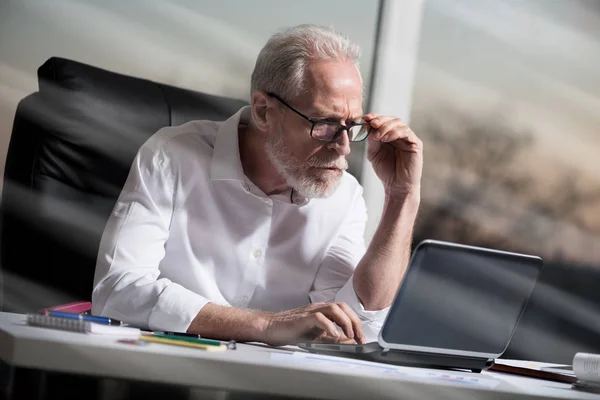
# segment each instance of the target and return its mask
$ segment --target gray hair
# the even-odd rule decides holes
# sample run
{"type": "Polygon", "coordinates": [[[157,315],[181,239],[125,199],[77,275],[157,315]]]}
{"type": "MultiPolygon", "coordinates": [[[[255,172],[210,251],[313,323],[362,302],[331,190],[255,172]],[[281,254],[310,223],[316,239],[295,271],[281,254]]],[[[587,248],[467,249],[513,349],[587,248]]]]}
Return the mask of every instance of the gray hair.
{"type": "Polygon", "coordinates": [[[285,29],[274,34],[259,53],[251,79],[251,93],[258,91],[273,92],[286,99],[292,99],[305,91],[305,72],[309,63],[315,61],[351,61],[358,67],[360,52],[359,46],[348,38],[330,28],[314,25],[300,25],[295,27],[285,29]]]}

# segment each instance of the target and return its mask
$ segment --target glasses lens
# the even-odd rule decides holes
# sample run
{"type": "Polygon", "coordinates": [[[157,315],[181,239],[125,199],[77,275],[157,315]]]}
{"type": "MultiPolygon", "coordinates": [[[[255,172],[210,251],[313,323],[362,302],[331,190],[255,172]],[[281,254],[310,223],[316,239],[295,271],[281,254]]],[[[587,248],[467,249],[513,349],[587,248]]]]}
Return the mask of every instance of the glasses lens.
{"type": "MultiPolygon", "coordinates": [[[[314,126],[312,133],[313,138],[320,140],[329,141],[333,140],[336,136],[343,126],[339,124],[317,123],[314,126]]],[[[358,141],[362,141],[368,136],[370,127],[367,123],[363,125],[356,125],[351,127],[347,129],[349,140],[353,142],[358,141]]]]}
{"type": "Polygon", "coordinates": [[[313,128],[312,135],[314,139],[323,140],[327,141],[333,139],[340,128],[340,125],[334,124],[320,123],[316,123],[313,128]]]}
{"type": "Polygon", "coordinates": [[[356,125],[351,127],[348,131],[349,140],[354,142],[355,141],[361,141],[365,139],[368,135],[370,126],[367,124],[363,124],[365,125],[356,125]]]}

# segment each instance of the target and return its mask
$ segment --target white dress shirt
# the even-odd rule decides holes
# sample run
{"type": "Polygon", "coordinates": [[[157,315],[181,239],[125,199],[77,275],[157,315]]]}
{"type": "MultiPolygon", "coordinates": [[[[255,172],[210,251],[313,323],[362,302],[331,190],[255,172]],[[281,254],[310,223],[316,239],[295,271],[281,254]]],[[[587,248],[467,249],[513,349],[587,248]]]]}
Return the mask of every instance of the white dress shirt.
{"type": "Polygon", "coordinates": [[[363,235],[367,216],[361,187],[354,177],[344,172],[337,190],[327,199],[307,199],[290,190],[283,194],[267,196],[244,175],[240,159],[237,127],[250,121],[249,107],[244,107],[225,122],[197,121],[159,130],[139,150],[121,194],[107,223],[100,245],[95,274],[92,313],[118,319],[153,330],[184,331],[206,303],[275,312],[304,306],[312,302],[346,302],[363,321],[363,328],[368,340],[375,340],[388,310],[366,311],[356,296],[352,281],[353,271],[365,252],[363,235]]]}

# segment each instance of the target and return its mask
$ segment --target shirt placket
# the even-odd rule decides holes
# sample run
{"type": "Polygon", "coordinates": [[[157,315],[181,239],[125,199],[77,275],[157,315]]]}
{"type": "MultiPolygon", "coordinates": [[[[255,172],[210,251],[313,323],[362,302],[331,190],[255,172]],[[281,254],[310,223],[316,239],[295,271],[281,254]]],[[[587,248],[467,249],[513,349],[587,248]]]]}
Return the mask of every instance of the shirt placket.
{"type": "Polygon", "coordinates": [[[273,213],[273,201],[267,198],[263,198],[259,200],[264,204],[264,217],[252,237],[251,246],[247,254],[247,262],[242,283],[239,287],[235,302],[237,307],[247,307],[251,300],[258,285],[263,284],[264,286],[265,274],[264,267],[268,241],[270,236],[271,224],[273,213]]]}

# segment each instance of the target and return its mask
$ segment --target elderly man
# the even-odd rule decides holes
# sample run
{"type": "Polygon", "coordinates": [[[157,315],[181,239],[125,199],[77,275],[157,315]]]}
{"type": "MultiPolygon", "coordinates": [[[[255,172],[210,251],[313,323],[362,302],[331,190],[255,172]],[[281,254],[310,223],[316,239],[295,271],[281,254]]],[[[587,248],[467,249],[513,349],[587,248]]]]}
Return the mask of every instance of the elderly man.
{"type": "Polygon", "coordinates": [[[375,339],[404,274],[409,258],[413,227],[420,201],[420,184],[422,168],[422,142],[400,118],[362,112],[362,80],[357,67],[359,48],[347,38],[324,27],[303,25],[276,33],[259,53],[251,81],[251,106],[245,107],[224,122],[193,121],[180,126],[161,129],[141,147],[103,235],[98,256],[93,295],[93,313],[119,319],[154,330],[189,331],[213,338],[263,342],[274,345],[289,344],[299,340],[354,341],[361,343],[375,339]],[[368,139],[368,158],[385,189],[384,212],[370,245],[365,249],[363,237],[366,219],[366,209],[360,184],[345,171],[351,142],[368,139]]]}

